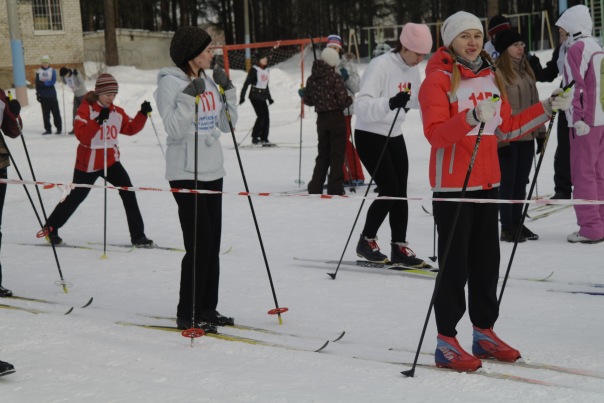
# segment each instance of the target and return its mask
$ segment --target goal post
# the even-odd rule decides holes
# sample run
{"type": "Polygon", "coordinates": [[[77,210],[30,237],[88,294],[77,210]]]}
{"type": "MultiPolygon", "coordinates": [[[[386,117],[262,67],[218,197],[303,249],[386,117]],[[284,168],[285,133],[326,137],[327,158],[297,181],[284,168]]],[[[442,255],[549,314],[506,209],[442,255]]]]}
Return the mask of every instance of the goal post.
{"type": "MultiPolygon", "coordinates": [[[[284,40],[265,42],[261,42],[246,44],[221,45],[217,48],[222,50],[222,66],[229,75],[230,69],[243,70],[247,72],[251,67],[251,62],[248,51],[255,52],[256,56],[260,55],[268,58],[268,65],[272,67],[284,64],[291,69],[299,65],[302,82],[304,81],[304,49],[311,43],[311,39],[306,38],[304,39],[284,40]]],[[[328,42],[326,37],[312,38],[312,41],[316,44],[328,42]]]]}
{"type": "MultiPolygon", "coordinates": [[[[267,57],[269,67],[282,69],[291,72],[300,71],[300,87],[304,85],[305,79],[304,75],[305,55],[305,51],[311,43],[310,37],[305,39],[283,40],[245,44],[241,44],[225,45],[216,47],[218,56],[222,53],[222,57],[217,57],[215,61],[216,65],[223,67],[228,75],[231,69],[247,71],[251,68],[250,52],[256,54],[251,58],[257,61],[259,57],[267,57]]],[[[327,42],[327,37],[319,37],[311,39],[315,45],[327,42]]],[[[304,118],[304,106],[301,102],[301,117],[304,118]]],[[[317,53],[317,57],[321,57],[318,49],[314,49],[317,53]]]]}

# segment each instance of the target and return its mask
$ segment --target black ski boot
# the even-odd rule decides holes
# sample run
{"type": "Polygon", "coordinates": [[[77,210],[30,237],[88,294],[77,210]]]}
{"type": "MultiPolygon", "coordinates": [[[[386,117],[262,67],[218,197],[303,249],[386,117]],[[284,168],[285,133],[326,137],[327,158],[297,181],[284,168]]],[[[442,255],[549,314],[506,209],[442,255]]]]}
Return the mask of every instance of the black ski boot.
{"type": "Polygon", "coordinates": [[[234,318],[221,315],[218,311],[214,310],[208,311],[202,311],[200,315],[200,320],[201,320],[215,326],[234,326],[234,318]]]}
{"type": "Polygon", "coordinates": [[[47,232],[46,239],[50,244],[57,246],[63,244],[63,240],[62,239],[58,234],[58,230],[55,229],[51,227],[46,226],[44,227],[47,232]]]}
{"type": "MultiPolygon", "coordinates": [[[[205,333],[217,334],[217,330],[215,326],[206,322],[202,321],[196,321],[194,328],[201,328],[205,333]]],[[[186,319],[177,318],[176,323],[178,329],[183,330],[189,329],[194,326],[192,326],[190,320],[186,319]]]]}
{"type": "Polygon", "coordinates": [[[368,261],[376,263],[388,263],[388,260],[387,256],[380,252],[380,248],[377,244],[377,236],[374,238],[368,238],[361,234],[356,250],[357,256],[367,260],[368,261]]]}
{"type": "Polygon", "coordinates": [[[0,285],[0,297],[10,297],[13,295],[12,291],[7,289],[0,285]]]}
{"type": "Polygon", "coordinates": [[[7,375],[15,372],[14,366],[8,362],[0,361],[0,376],[7,375]]]}
{"type": "Polygon", "coordinates": [[[391,263],[394,265],[400,265],[405,267],[414,268],[420,268],[429,267],[429,265],[422,260],[416,257],[415,253],[409,248],[407,242],[398,242],[396,243],[391,243],[391,263]]]}
{"type": "Polygon", "coordinates": [[[153,241],[149,239],[144,235],[136,239],[132,239],[132,245],[138,248],[151,248],[153,245],[153,241]]]}

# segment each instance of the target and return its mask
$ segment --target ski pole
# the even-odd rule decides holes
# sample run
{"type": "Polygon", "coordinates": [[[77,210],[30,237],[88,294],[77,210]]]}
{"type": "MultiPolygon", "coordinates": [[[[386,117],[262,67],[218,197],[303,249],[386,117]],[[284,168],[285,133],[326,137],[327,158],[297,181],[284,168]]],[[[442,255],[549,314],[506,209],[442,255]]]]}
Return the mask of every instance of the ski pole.
{"type": "MultiPolygon", "coordinates": [[[[58,271],[60,276],[60,280],[58,284],[62,286],[64,293],[68,293],[68,287],[69,283],[64,280],[58,256],[55,245],[51,242],[50,242],[57,266],[58,271]]],[[[24,149],[32,177],[33,181],[37,181],[31,160],[22,130],[22,126],[17,119],[17,124],[24,149]]],[[[32,198],[25,184],[23,184],[24,189],[31,204],[41,229],[39,234],[47,235],[44,226],[38,213],[32,198]]],[[[23,181],[23,178],[16,164],[12,155],[9,150],[5,140],[1,135],[3,144],[15,169],[21,181],[23,181]]],[[[45,222],[47,222],[47,217],[41,195],[37,184],[34,184],[45,222]]],[[[8,91],[8,96],[12,101],[12,95],[10,91],[8,91]]]]}
{"type": "MultiPolygon", "coordinates": [[[[299,186],[304,184],[305,183],[301,178],[301,172],[302,150],[302,138],[304,110],[304,101],[302,97],[301,99],[301,103],[300,124],[299,149],[299,155],[298,178],[296,182],[299,186]]],[[[303,84],[301,84],[301,88],[303,88],[303,84]]]]}
{"type": "Polygon", "coordinates": [[[375,168],[373,172],[362,201],[354,221],[340,258],[338,264],[334,273],[327,273],[331,278],[335,280],[351,238],[354,230],[367,197],[370,188],[373,182],[373,178],[374,178],[380,165],[387,148],[388,143],[391,137],[392,132],[395,124],[398,118],[401,108],[397,108],[397,110],[387,137],[379,157],[375,168]]]}
{"type": "Polygon", "coordinates": [[[195,146],[194,157],[194,222],[193,227],[194,231],[193,238],[192,276],[192,299],[191,322],[191,327],[182,331],[182,336],[190,338],[191,348],[194,344],[194,339],[205,335],[205,331],[203,329],[196,327],[195,317],[196,315],[196,293],[197,289],[196,284],[197,241],[198,221],[198,166],[198,160],[199,108],[200,94],[196,94],[195,101],[194,117],[195,131],[194,148],[195,146]]]}
{"type": "Polygon", "coordinates": [[[102,128],[104,141],[104,171],[103,169],[104,177],[104,215],[103,238],[103,253],[100,259],[107,259],[107,253],[106,255],[107,245],[107,136],[108,138],[106,119],[103,122],[102,128]]]}
{"type": "Polygon", "coordinates": [[[63,111],[63,134],[66,134],[66,114],[65,99],[64,82],[62,81],[62,93],[63,111]]]}
{"type": "Polygon", "coordinates": [[[252,129],[251,127],[243,138],[238,144],[238,146],[242,146],[241,145],[245,140],[252,132],[253,130],[253,126],[252,129]]]}
{"type": "MultiPolygon", "coordinates": [[[[528,211],[529,204],[525,202],[520,222],[516,231],[514,243],[504,278],[502,284],[498,300],[499,305],[501,305],[503,295],[507,282],[517,247],[528,211]]],[[[543,145],[541,154],[538,161],[533,179],[526,200],[531,200],[533,191],[536,186],[538,176],[544,156],[547,145],[553,125],[557,115],[557,111],[553,111],[548,127],[543,145]]],[[[574,80],[562,89],[565,91],[569,91],[574,84],[574,80]]]]}
{"type": "Polygon", "coordinates": [[[433,232],[433,255],[428,258],[434,262],[437,260],[436,251],[436,229],[437,231],[436,225],[436,221],[434,221],[433,232]]]}
{"type": "Polygon", "coordinates": [[[273,281],[266,253],[260,231],[258,222],[253,205],[242,162],[236,140],[228,104],[226,99],[226,95],[223,88],[219,85],[219,90],[225,107],[225,111],[229,125],[237,157],[238,162],[242,176],[242,178],[247,195],[248,202],[250,207],[254,223],[258,238],[264,261],[275,305],[275,308],[268,311],[268,315],[277,315],[280,326],[283,322],[282,321],[281,313],[287,312],[288,308],[279,306],[273,281]]]}
{"type": "MultiPolygon", "coordinates": [[[[423,341],[431,314],[442,278],[442,274],[446,268],[446,263],[451,245],[454,237],[457,224],[461,211],[463,202],[459,201],[457,206],[450,230],[441,260],[440,268],[435,280],[435,284],[434,288],[418,345],[411,370],[403,371],[400,373],[410,378],[414,376],[415,370],[423,341]]],[[[476,140],[462,188],[459,196],[460,200],[464,198],[477,153],[484,129],[486,123],[482,122],[480,125],[476,140]]],[[[499,98],[499,95],[494,95],[491,99],[496,102],[499,98]]]]}
{"type": "Polygon", "coordinates": [[[154,132],[161,150],[163,155],[164,159],[166,158],[164,149],[159,138],[158,132],[155,125],[151,115],[151,112],[149,112],[148,115],[150,121],[151,121],[154,132]]]}
{"type": "Polygon", "coordinates": [[[350,191],[356,193],[356,187],[353,182],[352,175],[347,157],[345,154],[344,164],[346,171],[347,174],[349,179],[350,191]]]}

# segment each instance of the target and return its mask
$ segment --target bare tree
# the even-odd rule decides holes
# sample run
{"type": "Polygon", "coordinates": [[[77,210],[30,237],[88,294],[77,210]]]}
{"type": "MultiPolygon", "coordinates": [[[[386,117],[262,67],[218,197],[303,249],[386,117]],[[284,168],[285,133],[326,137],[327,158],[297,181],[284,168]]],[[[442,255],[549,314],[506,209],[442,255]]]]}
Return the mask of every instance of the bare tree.
{"type": "Polygon", "coordinates": [[[119,64],[119,59],[116,32],[116,10],[115,0],[104,0],[105,31],[105,62],[107,66],[115,66],[119,64]]]}

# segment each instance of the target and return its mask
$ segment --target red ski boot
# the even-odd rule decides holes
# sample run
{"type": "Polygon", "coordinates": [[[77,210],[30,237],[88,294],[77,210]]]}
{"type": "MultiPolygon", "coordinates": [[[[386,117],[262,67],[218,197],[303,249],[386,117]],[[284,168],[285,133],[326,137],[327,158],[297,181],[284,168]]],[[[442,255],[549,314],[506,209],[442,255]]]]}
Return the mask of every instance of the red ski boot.
{"type": "Polygon", "coordinates": [[[521,356],[520,352],[503,342],[494,332],[492,328],[488,329],[481,329],[474,326],[472,351],[475,356],[481,358],[494,358],[499,361],[514,362],[520,358],[521,356]]]}
{"type": "Polygon", "coordinates": [[[460,372],[475,371],[482,366],[481,360],[466,352],[459,344],[456,338],[438,334],[437,341],[437,346],[435,354],[435,363],[437,367],[449,368],[460,372]]]}

